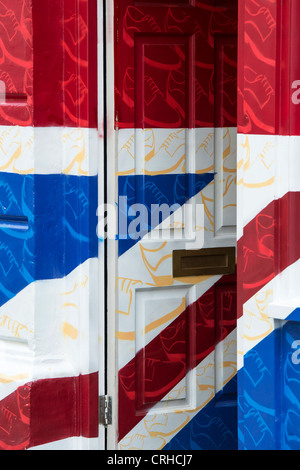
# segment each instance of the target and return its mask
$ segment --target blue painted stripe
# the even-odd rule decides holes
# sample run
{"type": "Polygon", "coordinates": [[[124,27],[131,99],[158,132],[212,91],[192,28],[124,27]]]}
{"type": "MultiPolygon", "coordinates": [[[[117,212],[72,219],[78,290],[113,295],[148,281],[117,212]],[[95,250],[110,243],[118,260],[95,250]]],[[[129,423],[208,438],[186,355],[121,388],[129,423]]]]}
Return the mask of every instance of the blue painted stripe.
{"type": "Polygon", "coordinates": [[[62,278],[88,259],[98,256],[98,241],[96,232],[97,222],[98,185],[96,176],[91,177],[60,175],[21,175],[5,173],[0,173],[0,306],[2,305],[35,280],[62,278]]]}
{"type": "MultiPolygon", "coordinates": [[[[238,448],[242,450],[300,450],[300,322],[291,320],[277,321],[276,329],[261,341],[244,356],[244,367],[237,372],[238,392],[238,448]]],[[[217,450],[217,439],[213,440],[217,434],[212,433],[211,438],[205,434],[204,429],[213,429],[219,417],[227,427],[234,435],[235,419],[230,422],[230,416],[222,415],[226,409],[215,406],[214,399],[181,431],[177,435],[165,448],[172,450],[205,449],[212,449],[214,441],[217,450]]],[[[226,449],[231,448],[226,443],[226,449]]],[[[227,430],[224,434],[229,435],[227,430]]]]}
{"type": "Polygon", "coordinates": [[[238,373],[239,387],[239,448],[247,450],[300,450],[300,323],[295,321],[289,321],[285,320],[277,323],[277,328],[245,355],[244,366],[238,373]]]}
{"type": "Polygon", "coordinates": [[[276,433],[275,426],[277,402],[279,395],[276,398],[276,387],[277,375],[275,367],[275,356],[277,349],[277,332],[274,331],[259,343],[244,356],[244,367],[239,371],[238,380],[242,375],[241,379],[244,386],[239,388],[238,413],[239,411],[240,438],[240,447],[246,450],[271,450],[276,448],[276,433]]]}
{"type": "Polygon", "coordinates": [[[119,221],[118,248],[120,256],[132,247],[143,237],[163,221],[168,215],[164,216],[161,212],[160,217],[155,218],[159,211],[159,206],[166,205],[170,207],[174,205],[183,206],[186,202],[197,194],[214,180],[214,173],[206,173],[204,174],[176,174],[149,176],[147,175],[141,175],[119,176],[118,181],[119,205],[119,221]],[[145,208],[145,212],[142,214],[135,212],[134,204],[142,204],[145,208]],[[138,218],[140,222],[136,232],[135,222],[138,218]],[[122,204],[121,197],[126,198],[126,204],[122,204]],[[134,228],[131,230],[132,222],[134,228]],[[153,211],[154,204],[156,206],[153,211]]]}
{"type": "MultiPolygon", "coordinates": [[[[217,394],[169,443],[165,446],[163,450],[175,450],[179,451],[188,450],[237,450],[238,445],[237,436],[237,405],[235,401],[224,403],[219,399],[221,395],[217,394]]],[[[222,393],[223,396],[230,396],[233,390],[236,390],[237,384],[235,375],[226,385],[222,393]]]]}
{"type": "Polygon", "coordinates": [[[300,308],[297,308],[291,312],[286,319],[286,320],[291,321],[300,321],[300,308]]]}

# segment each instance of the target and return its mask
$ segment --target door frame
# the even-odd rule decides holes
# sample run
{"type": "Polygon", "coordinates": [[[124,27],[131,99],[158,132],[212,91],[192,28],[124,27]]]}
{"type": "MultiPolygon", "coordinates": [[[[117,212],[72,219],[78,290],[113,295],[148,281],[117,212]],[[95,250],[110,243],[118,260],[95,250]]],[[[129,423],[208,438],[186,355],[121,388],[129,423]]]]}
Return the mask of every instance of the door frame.
{"type": "MultiPolygon", "coordinates": [[[[98,71],[97,83],[98,91],[98,103],[97,107],[98,121],[98,134],[101,144],[98,148],[98,207],[105,201],[105,137],[104,133],[105,111],[105,102],[104,98],[105,82],[105,72],[104,53],[105,49],[104,22],[104,0],[97,0],[97,57],[98,63],[97,67],[98,71]]],[[[106,297],[105,290],[105,262],[106,258],[105,247],[103,243],[99,243],[98,258],[98,320],[99,322],[98,333],[99,379],[98,380],[98,396],[105,395],[106,347],[105,343],[106,339],[105,328],[105,301],[106,297]]],[[[99,450],[105,450],[106,446],[106,434],[104,426],[98,424],[99,436],[98,440],[99,444],[99,450]]]]}

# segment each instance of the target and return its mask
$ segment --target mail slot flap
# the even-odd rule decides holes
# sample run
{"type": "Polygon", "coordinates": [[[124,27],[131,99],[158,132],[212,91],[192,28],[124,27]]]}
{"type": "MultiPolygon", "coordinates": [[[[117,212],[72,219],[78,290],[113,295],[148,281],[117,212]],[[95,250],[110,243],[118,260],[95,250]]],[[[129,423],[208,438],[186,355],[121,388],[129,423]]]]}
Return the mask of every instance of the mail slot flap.
{"type": "Polygon", "coordinates": [[[177,250],[173,251],[173,278],[180,277],[207,275],[228,274],[235,273],[235,247],[219,247],[217,248],[211,248],[196,250],[177,250]]]}

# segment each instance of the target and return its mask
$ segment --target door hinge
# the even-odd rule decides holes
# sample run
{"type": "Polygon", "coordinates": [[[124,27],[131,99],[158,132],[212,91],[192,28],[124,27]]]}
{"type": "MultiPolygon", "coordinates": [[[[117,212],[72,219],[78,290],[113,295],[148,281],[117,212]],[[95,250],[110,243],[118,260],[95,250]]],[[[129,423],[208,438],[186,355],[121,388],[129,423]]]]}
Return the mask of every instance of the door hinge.
{"type": "Polygon", "coordinates": [[[111,397],[107,395],[104,395],[99,397],[99,424],[101,424],[105,426],[111,425],[112,423],[112,397],[111,397]]]}

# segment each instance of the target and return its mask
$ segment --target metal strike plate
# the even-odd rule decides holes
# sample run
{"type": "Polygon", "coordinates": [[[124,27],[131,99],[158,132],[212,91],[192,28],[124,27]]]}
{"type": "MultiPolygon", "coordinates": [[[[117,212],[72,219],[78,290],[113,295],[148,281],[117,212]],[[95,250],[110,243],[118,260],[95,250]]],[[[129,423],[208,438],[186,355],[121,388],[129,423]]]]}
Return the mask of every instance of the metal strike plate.
{"type": "Polygon", "coordinates": [[[235,247],[219,247],[217,248],[210,248],[198,250],[177,250],[173,251],[173,278],[206,275],[231,274],[235,273],[236,268],[235,263],[235,247]]]}

